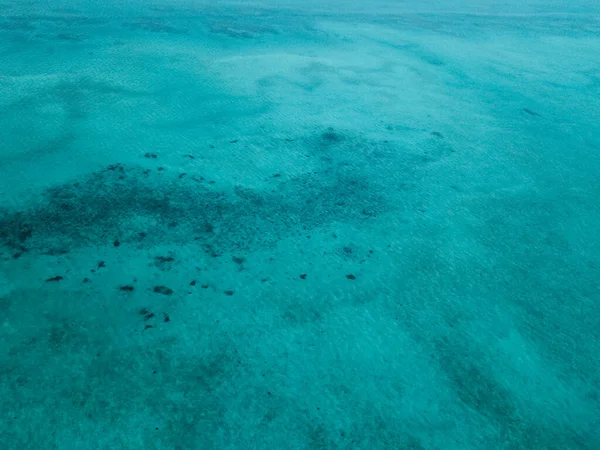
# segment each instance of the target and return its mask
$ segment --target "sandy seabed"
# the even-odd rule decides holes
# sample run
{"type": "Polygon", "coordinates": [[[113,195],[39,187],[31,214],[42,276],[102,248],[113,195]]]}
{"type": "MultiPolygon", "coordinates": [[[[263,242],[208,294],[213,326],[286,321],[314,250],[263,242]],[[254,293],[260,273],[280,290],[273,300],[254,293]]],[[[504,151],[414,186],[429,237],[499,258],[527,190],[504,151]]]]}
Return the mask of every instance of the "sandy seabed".
{"type": "Polygon", "coordinates": [[[530,2],[436,2],[436,6],[391,2],[129,2],[0,2],[0,449],[463,449],[600,449],[600,8],[592,3],[530,2]]]}

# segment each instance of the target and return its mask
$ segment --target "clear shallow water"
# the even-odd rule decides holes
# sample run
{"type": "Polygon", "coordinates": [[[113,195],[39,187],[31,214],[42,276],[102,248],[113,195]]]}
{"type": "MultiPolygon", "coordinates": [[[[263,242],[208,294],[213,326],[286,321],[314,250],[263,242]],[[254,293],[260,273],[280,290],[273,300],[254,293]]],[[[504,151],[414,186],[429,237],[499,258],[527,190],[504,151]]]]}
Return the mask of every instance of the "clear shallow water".
{"type": "Polygon", "coordinates": [[[0,3],[0,331],[0,445],[7,449],[252,449],[600,449],[600,213],[599,208],[600,138],[599,27],[597,6],[580,2],[569,9],[559,2],[437,4],[435,8],[412,4],[346,2],[257,4],[131,3],[127,5],[65,2],[57,5],[0,3]]]}

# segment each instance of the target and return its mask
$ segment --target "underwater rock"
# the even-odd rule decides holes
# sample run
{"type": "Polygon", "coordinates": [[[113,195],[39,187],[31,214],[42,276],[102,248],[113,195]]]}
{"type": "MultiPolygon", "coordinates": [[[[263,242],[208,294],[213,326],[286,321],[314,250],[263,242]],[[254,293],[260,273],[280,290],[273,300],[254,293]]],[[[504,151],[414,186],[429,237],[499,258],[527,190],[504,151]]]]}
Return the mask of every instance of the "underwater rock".
{"type": "Polygon", "coordinates": [[[165,286],[156,286],[153,288],[153,292],[158,293],[164,295],[169,295],[173,294],[174,291],[171,289],[165,286]]]}
{"type": "Polygon", "coordinates": [[[159,256],[154,258],[154,265],[162,271],[167,271],[171,269],[175,260],[173,257],[172,257],[159,256]]]}
{"type": "Polygon", "coordinates": [[[157,256],[159,257],[155,257],[155,259],[156,263],[161,264],[163,264],[167,262],[171,262],[175,260],[174,259],[173,257],[169,257],[157,256]]]}
{"type": "Polygon", "coordinates": [[[57,276],[50,278],[46,279],[46,282],[56,282],[61,280],[64,278],[61,276],[57,276]]]}
{"type": "Polygon", "coordinates": [[[327,131],[321,134],[321,139],[326,143],[332,144],[335,143],[339,142],[343,140],[343,137],[335,132],[330,127],[327,131]]]}

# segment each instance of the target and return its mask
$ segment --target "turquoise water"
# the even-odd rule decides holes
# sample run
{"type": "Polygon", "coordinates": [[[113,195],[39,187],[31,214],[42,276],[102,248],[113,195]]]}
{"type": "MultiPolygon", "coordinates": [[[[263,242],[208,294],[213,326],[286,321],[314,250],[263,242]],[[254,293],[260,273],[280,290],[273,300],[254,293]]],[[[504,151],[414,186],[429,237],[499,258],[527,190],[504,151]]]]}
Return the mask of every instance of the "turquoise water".
{"type": "Polygon", "coordinates": [[[0,449],[600,449],[600,7],[591,2],[404,2],[127,2],[0,2],[0,449]]]}

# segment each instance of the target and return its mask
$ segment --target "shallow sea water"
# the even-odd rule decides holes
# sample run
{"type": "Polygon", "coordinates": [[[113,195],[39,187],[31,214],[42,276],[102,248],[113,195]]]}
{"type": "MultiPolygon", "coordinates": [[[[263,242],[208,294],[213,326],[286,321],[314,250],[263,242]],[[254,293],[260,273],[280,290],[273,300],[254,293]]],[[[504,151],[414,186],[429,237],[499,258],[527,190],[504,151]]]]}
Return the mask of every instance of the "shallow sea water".
{"type": "Polygon", "coordinates": [[[62,1],[0,1],[0,449],[599,449],[600,441],[600,7],[591,2],[405,2],[328,1],[320,2],[62,1]]]}

